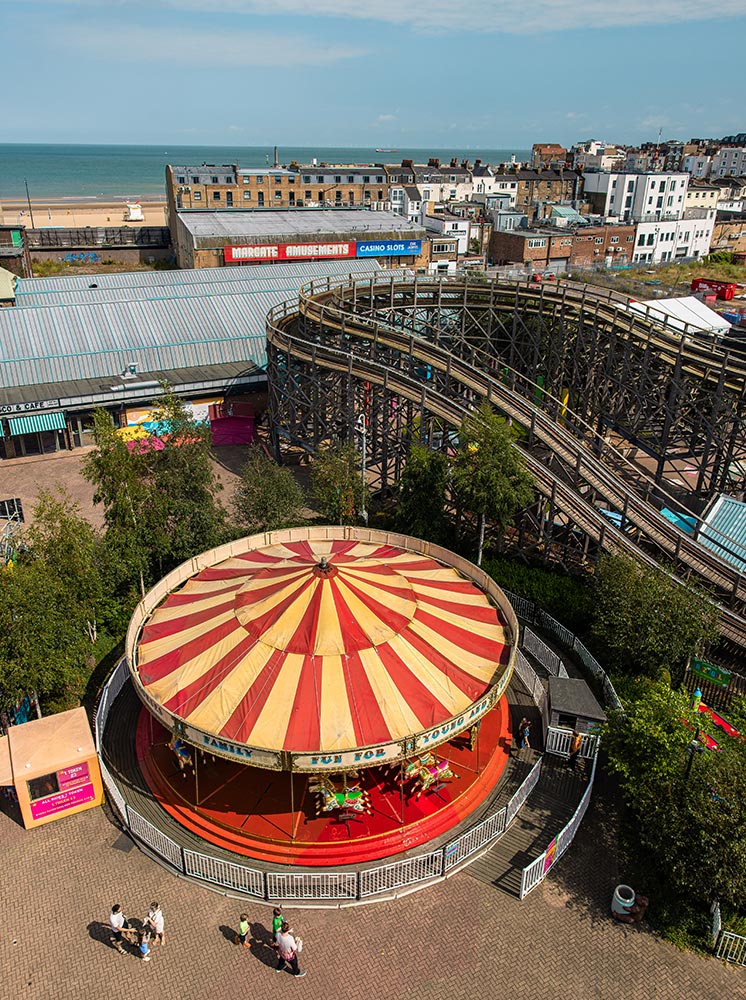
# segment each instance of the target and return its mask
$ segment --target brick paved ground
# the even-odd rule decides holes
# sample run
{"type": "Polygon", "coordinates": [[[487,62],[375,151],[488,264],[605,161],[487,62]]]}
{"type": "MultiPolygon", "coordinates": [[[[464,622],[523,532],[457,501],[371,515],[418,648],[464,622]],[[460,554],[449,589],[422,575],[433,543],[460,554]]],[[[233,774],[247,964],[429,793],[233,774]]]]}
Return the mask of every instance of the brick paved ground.
{"type": "Polygon", "coordinates": [[[678,952],[645,930],[612,924],[606,911],[617,876],[597,810],[591,809],[576,842],[548,880],[521,903],[463,873],[438,886],[392,902],[342,910],[287,909],[293,924],[306,940],[303,957],[308,976],[297,982],[275,972],[273,957],[266,945],[269,906],[232,900],[172,876],[138,850],[123,851],[114,846],[121,836],[102,810],[94,810],[27,833],[0,812],[3,875],[0,884],[0,996],[44,1000],[96,1000],[113,996],[136,1000],[224,1000],[260,996],[269,1000],[302,994],[305,998],[356,1000],[475,1000],[502,997],[512,1000],[648,1000],[710,999],[746,997],[746,970],[727,967],[716,960],[678,952]],[[110,949],[105,923],[112,902],[121,900],[129,916],[142,917],[151,898],[161,901],[166,919],[167,945],[148,964],[110,949]],[[228,938],[244,906],[253,921],[254,944],[250,951],[236,948],[228,938]]]}

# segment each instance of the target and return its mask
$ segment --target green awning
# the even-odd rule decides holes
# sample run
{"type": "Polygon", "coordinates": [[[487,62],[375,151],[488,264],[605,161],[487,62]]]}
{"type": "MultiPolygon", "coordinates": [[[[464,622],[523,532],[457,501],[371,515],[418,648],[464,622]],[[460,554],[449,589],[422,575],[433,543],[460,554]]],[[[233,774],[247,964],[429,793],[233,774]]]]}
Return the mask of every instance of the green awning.
{"type": "Polygon", "coordinates": [[[66,425],[63,411],[55,411],[53,412],[41,412],[21,417],[9,418],[10,435],[15,436],[53,430],[64,430],[66,425]]]}

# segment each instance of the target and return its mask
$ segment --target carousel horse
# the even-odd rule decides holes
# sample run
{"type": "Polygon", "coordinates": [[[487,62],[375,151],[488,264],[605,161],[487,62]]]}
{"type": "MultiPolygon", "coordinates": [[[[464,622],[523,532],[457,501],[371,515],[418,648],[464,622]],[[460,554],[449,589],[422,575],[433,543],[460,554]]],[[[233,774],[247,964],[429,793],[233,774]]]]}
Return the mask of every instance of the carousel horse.
{"type": "Polygon", "coordinates": [[[316,809],[318,814],[341,809],[347,809],[357,812],[370,812],[370,801],[368,793],[357,785],[347,786],[346,781],[340,789],[327,775],[316,775],[314,784],[309,785],[309,790],[317,795],[319,799],[316,809]]]}
{"type": "Polygon", "coordinates": [[[427,792],[437,783],[459,777],[451,769],[450,764],[447,760],[437,758],[431,754],[427,754],[419,763],[419,767],[415,767],[413,778],[416,790],[415,800],[419,799],[422,794],[427,792]]]}
{"type": "Polygon", "coordinates": [[[179,767],[182,772],[184,777],[186,777],[185,770],[186,766],[193,766],[192,757],[186,743],[176,736],[168,743],[168,747],[173,751],[176,756],[179,767]]]}

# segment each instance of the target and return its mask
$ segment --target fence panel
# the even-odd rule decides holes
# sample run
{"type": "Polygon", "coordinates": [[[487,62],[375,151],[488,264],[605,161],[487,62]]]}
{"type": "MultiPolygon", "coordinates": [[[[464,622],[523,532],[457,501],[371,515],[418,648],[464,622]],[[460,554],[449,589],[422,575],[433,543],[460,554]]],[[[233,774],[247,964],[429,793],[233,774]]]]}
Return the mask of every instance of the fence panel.
{"type": "Polygon", "coordinates": [[[130,829],[136,837],[145,843],[183,873],[183,866],[181,848],[157,828],[143,817],[134,809],[128,807],[127,812],[130,829]]]}
{"type": "Polygon", "coordinates": [[[541,773],[542,763],[540,758],[536,763],[527,777],[519,788],[511,798],[506,807],[506,829],[511,823],[522,806],[528,798],[538,781],[541,773]]]}
{"type": "Polygon", "coordinates": [[[103,784],[106,792],[121,820],[127,825],[127,817],[126,804],[113,778],[108,769],[102,760],[99,761],[103,784]]]}
{"type": "Polygon", "coordinates": [[[711,926],[711,945],[714,950],[717,945],[719,936],[722,926],[721,913],[719,903],[720,902],[716,900],[711,906],[710,910],[712,919],[711,926]]]}
{"type": "Polygon", "coordinates": [[[503,833],[506,827],[506,809],[503,808],[466,832],[454,841],[446,845],[444,849],[444,870],[449,871],[503,833]]]}
{"type": "Polygon", "coordinates": [[[548,632],[552,633],[557,639],[567,647],[572,648],[575,636],[572,632],[558,622],[551,616],[543,610],[538,609],[537,618],[537,623],[548,632]]]}
{"type": "Polygon", "coordinates": [[[190,850],[183,850],[185,874],[198,877],[204,880],[249,894],[264,899],[264,879],[263,872],[204,855],[190,850]]]}
{"type": "Polygon", "coordinates": [[[518,618],[528,622],[533,623],[536,610],[536,605],[532,601],[518,596],[508,591],[503,589],[503,591],[511,604],[518,618]]]}
{"type": "Polygon", "coordinates": [[[297,874],[287,873],[267,873],[267,898],[280,900],[287,899],[355,899],[357,895],[357,873],[326,872],[318,874],[302,873],[297,874]]]}
{"type": "MultiPolygon", "coordinates": [[[[549,727],[547,734],[545,746],[546,752],[562,756],[569,757],[572,731],[563,728],[549,727]]],[[[580,756],[587,759],[594,759],[598,751],[599,738],[591,734],[583,734],[580,751],[580,756]]]]}
{"type": "Polygon", "coordinates": [[[528,627],[524,629],[522,646],[526,649],[553,675],[558,677],[561,663],[561,658],[528,627]]]}
{"type": "Polygon", "coordinates": [[[440,876],[443,864],[443,850],[433,852],[372,869],[360,872],[360,897],[363,898],[385,892],[440,876]]]}
{"type": "Polygon", "coordinates": [[[521,882],[520,897],[521,900],[537,885],[543,880],[544,874],[544,866],[546,858],[546,851],[539,856],[530,865],[523,869],[521,882]]]}
{"type": "Polygon", "coordinates": [[[716,951],[716,956],[726,961],[735,963],[742,966],[746,965],[746,937],[734,933],[729,931],[721,931],[716,951]]]}

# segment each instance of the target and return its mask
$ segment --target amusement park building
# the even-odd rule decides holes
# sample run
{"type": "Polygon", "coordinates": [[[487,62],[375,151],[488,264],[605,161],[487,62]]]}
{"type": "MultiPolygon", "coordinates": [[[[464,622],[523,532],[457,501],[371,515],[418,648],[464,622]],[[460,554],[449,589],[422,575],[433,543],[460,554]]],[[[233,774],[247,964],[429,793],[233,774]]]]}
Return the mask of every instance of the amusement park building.
{"type": "Polygon", "coordinates": [[[425,267],[430,259],[425,228],[391,212],[375,212],[362,209],[294,209],[273,211],[221,212],[178,212],[176,218],[176,237],[174,248],[181,268],[214,268],[226,265],[273,265],[280,261],[301,261],[309,265],[312,261],[360,259],[378,260],[383,267],[425,267]]]}
{"type": "Polygon", "coordinates": [[[240,396],[265,385],[266,350],[265,321],[268,309],[297,295],[298,287],[317,277],[368,274],[379,269],[375,259],[283,264],[271,269],[237,268],[203,271],[142,272],[90,276],[54,277],[17,281],[15,306],[0,309],[0,453],[1,457],[43,453],[87,444],[92,409],[100,405],[108,409],[117,421],[128,422],[128,409],[151,402],[160,392],[160,379],[167,379],[182,397],[191,400],[240,396]]]}

